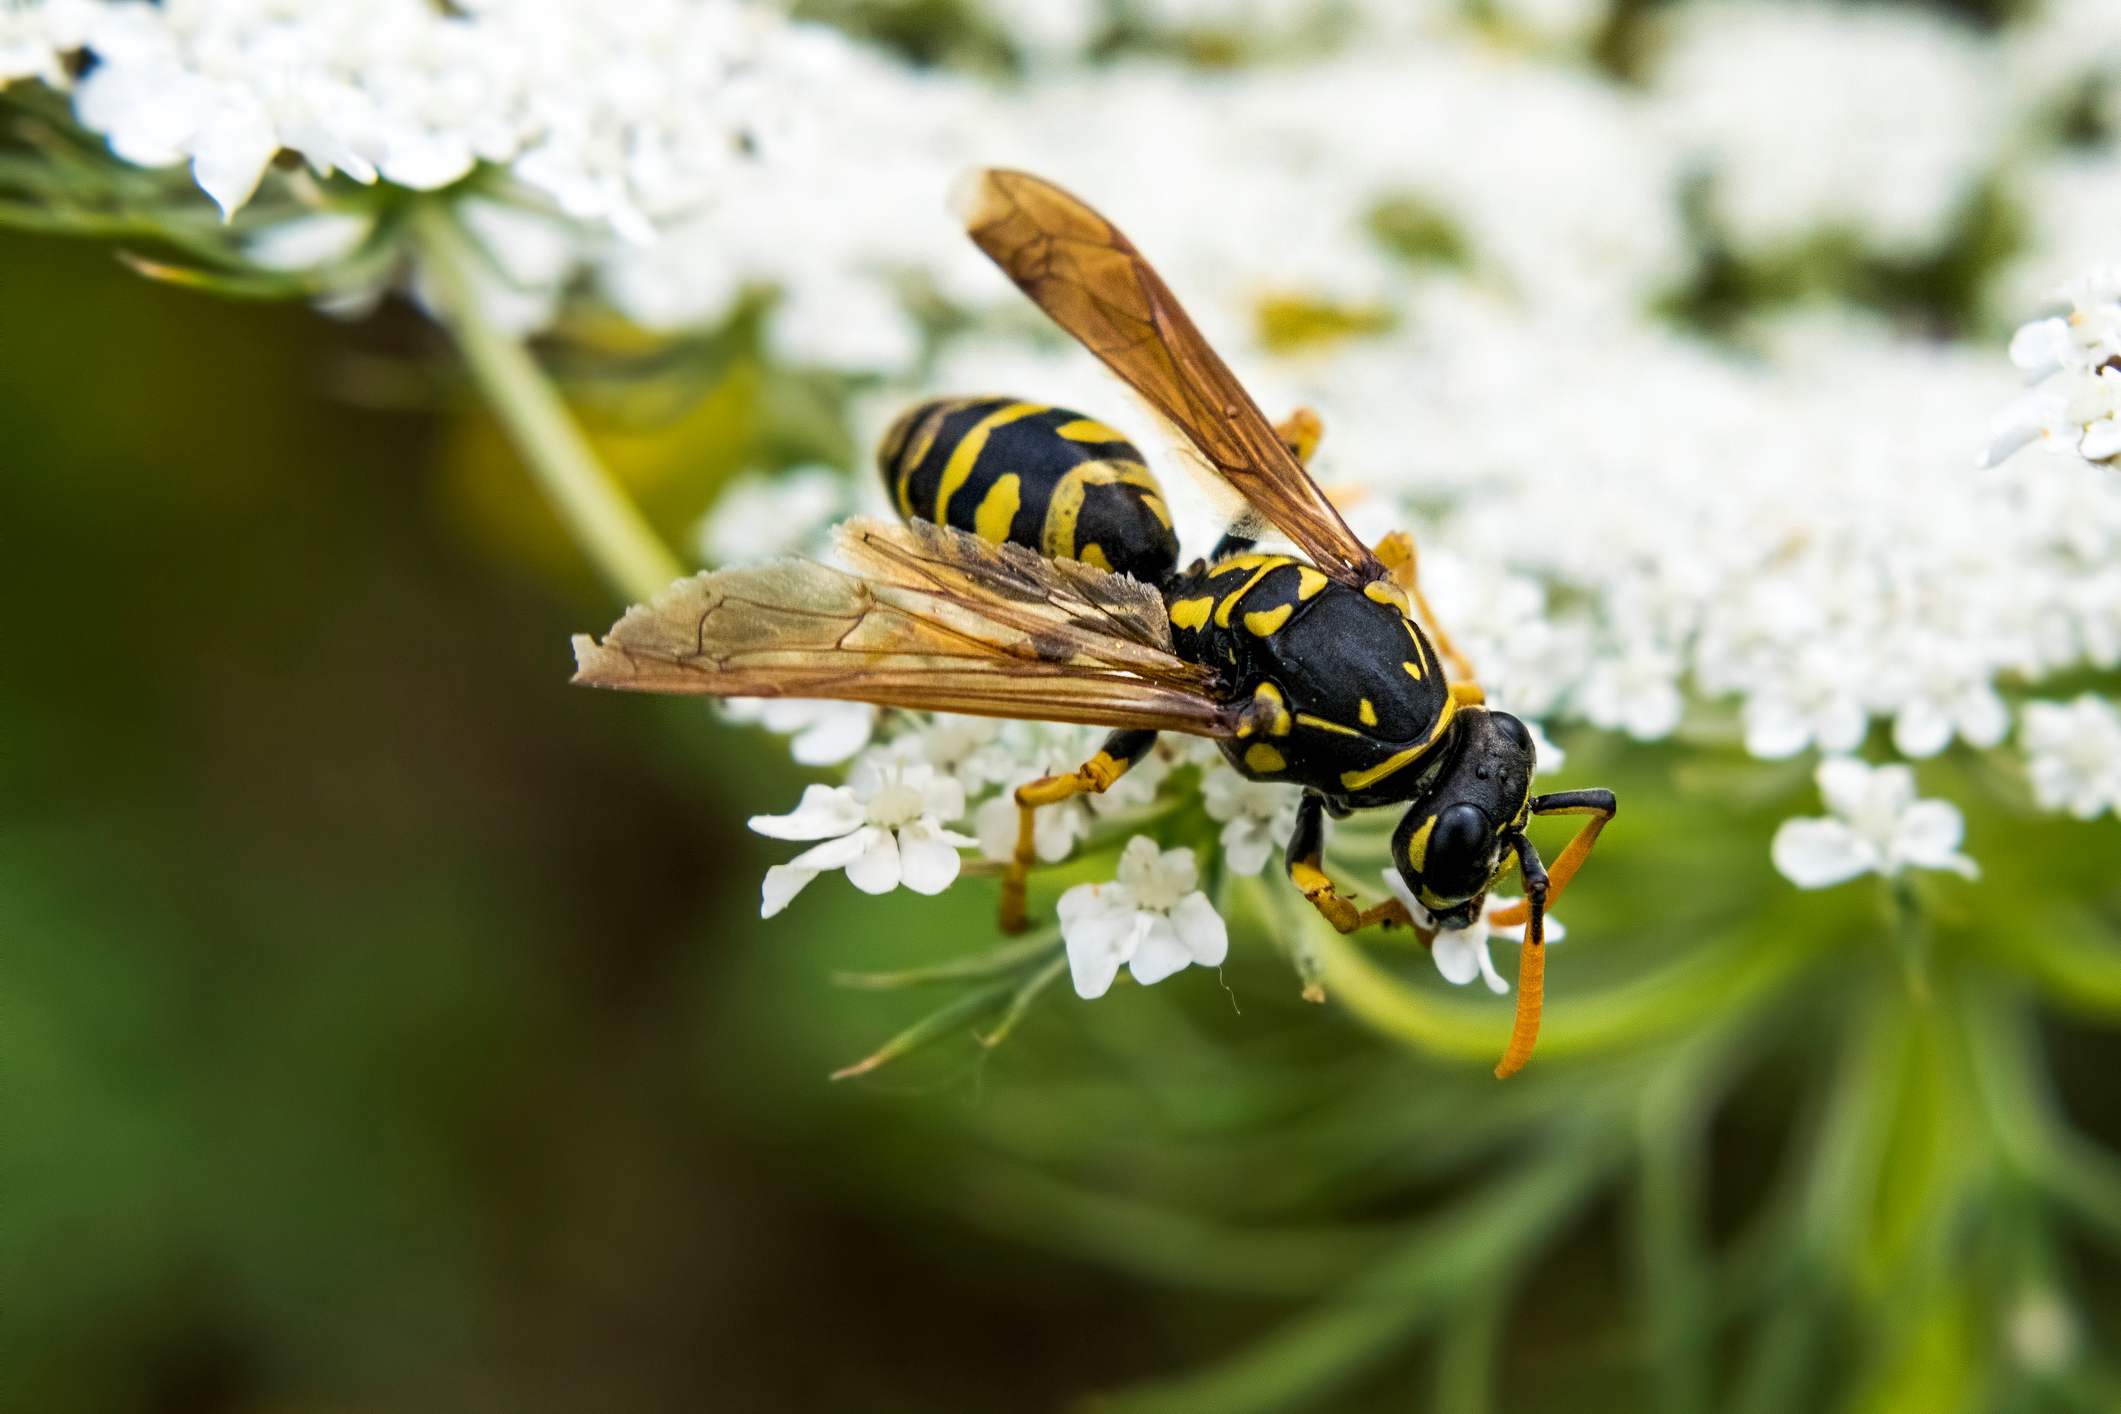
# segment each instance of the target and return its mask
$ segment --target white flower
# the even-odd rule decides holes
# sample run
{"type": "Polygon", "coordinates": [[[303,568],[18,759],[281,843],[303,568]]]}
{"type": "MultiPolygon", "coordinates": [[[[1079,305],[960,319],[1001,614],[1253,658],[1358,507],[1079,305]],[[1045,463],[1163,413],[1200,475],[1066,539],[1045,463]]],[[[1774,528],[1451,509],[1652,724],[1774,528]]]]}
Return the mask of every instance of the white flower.
{"type": "Polygon", "coordinates": [[[1615,655],[1595,663],[1581,690],[1580,708],[1585,718],[1598,726],[1619,729],[1638,740],[1653,740],[1668,736],[1678,725],[1685,706],[1676,681],[1682,667],[1676,655],[1647,641],[1637,640],[1615,655]]]}
{"type": "Polygon", "coordinates": [[[1863,702],[1861,676],[1837,644],[1815,641],[1784,657],[1778,674],[1766,671],[1743,706],[1744,742],[1749,755],[1770,760],[1791,758],[1816,743],[1822,753],[1848,753],[1861,744],[1869,724],[1863,702]]]}
{"type": "MultiPolygon", "coordinates": [[[[553,321],[563,290],[579,256],[575,231],[565,222],[541,212],[480,197],[471,197],[455,202],[455,216],[481,256],[464,267],[472,297],[477,300],[486,321],[507,332],[526,336],[553,321]]],[[[420,270],[414,282],[414,294],[431,310],[441,306],[430,290],[426,271],[420,270]]]]}
{"type": "Polygon", "coordinates": [[[1976,747],[1995,747],[2008,733],[2010,712],[2000,696],[1985,679],[1962,671],[1949,675],[1957,679],[1922,688],[1904,698],[1894,720],[1893,737],[1895,748],[1904,756],[1920,760],[1937,755],[1947,747],[1955,735],[1976,747]]]}
{"type": "MultiPolygon", "coordinates": [[[[975,811],[974,829],[989,860],[1008,860],[1014,853],[1021,815],[1013,797],[1016,788],[1045,777],[1071,773],[1090,757],[1106,734],[1101,730],[1012,722],[1002,727],[998,745],[1010,758],[996,781],[1005,788],[975,811]]],[[[1159,751],[1138,762],[1102,794],[1081,795],[1038,809],[1034,826],[1034,847],[1037,859],[1050,864],[1066,858],[1102,817],[1122,815],[1149,805],[1171,766],[1159,751]]]]}
{"type": "MultiPolygon", "coordinates": [[[[1051,864],[1066,859],[1081,839],[1088,834],[1093,822],[1085,798],[1080,796],[1037,809],[1033,826],[1034,854],[1039,861],[1051,864]]],[[[1035,772],[981,804],[974,813],[973,826],[984,857],[991,861],[1005,861],[1013,858],[1022,816],[1013,794],[1017,786],[1051,773],[1035,772]]]]}
{"type": "Polygon", "coordinates": [[[81,0],[48,0],[44,3],[0,3],[0,88],[18,79],[35,78],[56,86],[65,83],[66,73],[60,54],[78,45],[87,14],[81,0]]]}
{"type": "Polygon", "coordinates": [[[2067,812],[2079,819],[2090,820],[2110,810],[2121,815],[2121,712],[2103,698],[2087,693],[2068,703],[2031,702],[2025,705],[2019,740],[2026,753],[2034,795],[2043,809],[2067,812]]]}
{"type": "Polygon", "coordinates": [[[924,728],[895,737],[884,749],[897,759],[909,762],[923,762],[958,781],[969,797],[1010,778],[1017,766],[1000,740],[1003,723],[993,718],[953,714],[936,714],[924,728]]]}
{"type": "Polygon", "coordinates": [[[769,867],[763,884],[761,917],[774,917],[820,873],[844,868],[850,882],[868,894],[886,894],[902,884],[921,894],[939,894],[955,880],[959,871],[958,849],[975,844],[972,839],[943,827],[964,813],[963,791],[953,779],[938,778],[930,767],[879,765],[857,772],[848,787],[807,786],[797,810],[785,816],[752,816],[749,827],[770,838],[823,842],[788,863],[769,867]]]}
{"type": "Polygon", "coordinates": [[[1712,171],[1712,211],[1722,229],[1747,249],[1782,247],[1826,228],[1840,227],[1896,253],[1933,249],[1946,234],[1960,203],[2000,142],[1999,93],[1990,58],[1972,31],[1910,10],[1762,0],[1724,0],[1681,7],[1656,80],[1661,115],[1674,141],[1712,171]]]}
{"type": "Polygon", "coordinates": [[[1957,807],[1943,800],[1917,799],[1913,770],[1905,765],[1872,766],[1852,758],[1833,758],[1820,763],[1814,777],[1832,816],[1786,820],[1777,831],[1770,851],[1776,869],[1800,888],[1815,889],[1842,883],[1869,872],[1892,878],[1908,868],[1947,869],[1972,879],[1979,873],[1975,862],[1957,850],[1963,835],[1963,820],[1957,807]]]}
{"type": "Polygon", "coordinates": [[[2009,355],[2031,386],[1999,414],[1993,425],[1982,465],[1997,465],[2025,445],[2040,440],[2054,451],[2073,452],[2091,462],[2107,462],[2121,454],[2121,279],[2121,266],[2095,269],[2072,283],[2060,296],[2070,307],[2067,315],[2034,321],[2021,327],[2010,342],[2009,355]]]}
{"type": "Polygon", "coordinates": [[[1203,804],[1210,818],[1223,823],[1220,841],[1226,866],[1236,874],[1257,875],[1278,848],[1286,842],[1293,830],[1301,796],[1299,789],[1288,785],[1249,780],[1220,760],[1204,769],[1203,804]]]}
{"type": "Polygon", "coordinates": [[[791,737],[790,755],[797,763],[810,766],[830,765],[849,760],[870,742],[878,716],[878,709],[868,704],[830,699],[732,698],[721,703],[725,715],[732,721],[758,724],[775,733],[791,737]]]}
{"type": "Polygon", "coordinates": [[[1135,836],[1121,854],[1116,883],[1076,885],[1062,895],[1057,909],[1075,990],[1085,999],[1103,996],[1124,964],[1140,984],[1151,985],[1191,964],[1219,967],[1228,952],[1226,924],[1197,885],[1197,865],[1192,851],[1181,848],[1162,852],[1149,836],[1135,836]]]}
{"type": "Polygon", "coordinates": [[[826,466],[808,465],[776,474],[752,473],[735,478],[724,487],[695,532],[695,542],[707,563],[717,566],[750,563],[798,553],[814,554],[826,548],[828,527],[848,512],[848,478],[826,466]]]}
{"type": "MultiPolygon", "coordinates": [[[[1492,937],[1522,946],[1525,923],[1497,927],[1493,921],[1498,915],[1522,905],[1523,899],[1490,895],[1484,902],[1481,915],[1463,929],[1441,928],[1426,908],[1422,906],[1396,870],[1388,869],[1381,874],[1390,892],[1406,907],[1419,927],[1436,930],[1429,951],[1440,974],[1452,985],[1464,985],[1480,975],[1490,991],[1498,995],[1508,993],[1509,984],[1494,967],[1488,945],[1492,937]]],[[[1543,939],[1548,944],[1559,943],[1566,935],[1566,928],[1550,913],[1543,920],[1543,939]]]]}
{"type": "Polygon", "coordinates": [[[373,216],[366,214],[326,211],[298,216],[259,230],[247,240],[245,250],[250,259],[264,269],[278,271],[305,271],[334,264],[352,254],[370,237],[376,227],[373,216]]]}

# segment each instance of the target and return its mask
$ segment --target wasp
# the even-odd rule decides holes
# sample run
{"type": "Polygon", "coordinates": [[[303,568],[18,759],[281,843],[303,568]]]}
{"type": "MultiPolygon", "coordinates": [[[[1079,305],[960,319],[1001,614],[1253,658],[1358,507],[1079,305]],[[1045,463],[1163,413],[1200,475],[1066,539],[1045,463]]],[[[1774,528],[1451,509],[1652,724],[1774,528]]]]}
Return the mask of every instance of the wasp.
{"type": "Polygon", "coordinates": [[[1532,794],[1535,746],[1520,720],[1489,707],[1470,666],[1442,632],[1420,589],[1414,540],[1402,531],[1365,545],[1304,467],[1323,430],[1308,409],[1272,425],[1144,258],[1116,227],[1076,197],[1028,173],[989,168],[972,174],[960,204],[969,236],[1023,292],[1175,429],[1179,448],[1243,508],[1211,555],[1182,566],[1163,493],[1137,450],[1109,426],[1064,408],[1009,398],[938,399],[913,408],[886,433],[878,462],[905,523],[857,519],[839,529],[840,569],[801,559],[698,574],[628,612],[603,639],[575,638],[579,684],[668,693],[853,699],[885,706],[1108,726],[1112,733],[1080,769],[1020,787],[1017,847],[1002,880],[1001,926],[1022,929],[1037,809],[1111,788],[1166,730],[1210,737],[1243,776],[1301,787],[1301,807],[1284,863],[1291,882],[1337,931],[1404,925],[1425,941],[1480,917],[1488,893],[1515,867],[1525,899],[1489,922],[1524,927],[1516,1016],[1498,1076],[1521,1069],[1536,1042],[1543,997],[1545,912],[1581,866],[1617,804],[1606,789],[1532,794]],[[1365,909],[1323,869],[1324,821],[1360,809],[1404,805],[1391,860],[1423,912],[1392,899],[1365,909]],[[1526,833],[1534,817],[1585,817],[1550,869],[1526,833]],[[1262,525],[1282,533],[1299,554],[1257,550],[1262,525]]]}

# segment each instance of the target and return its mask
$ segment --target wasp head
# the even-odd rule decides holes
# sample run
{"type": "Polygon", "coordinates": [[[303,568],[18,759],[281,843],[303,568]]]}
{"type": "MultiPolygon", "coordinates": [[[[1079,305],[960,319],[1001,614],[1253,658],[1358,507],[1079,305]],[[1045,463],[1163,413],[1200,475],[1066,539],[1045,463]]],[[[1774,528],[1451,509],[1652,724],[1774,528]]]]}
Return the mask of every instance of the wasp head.
{"type": "Polygon", "coordinates": [[[1471,709],[1462,711],[1454,729],[1455,749],[1395,829],[1392,844],[1393,862],[1414,898],[1443,928],[1467,927],[1479,914],[1488,891],[1510,865],[1527,819],[1535,754],[1530,734],[1519,720],[1505,713],[1471,709]]]}

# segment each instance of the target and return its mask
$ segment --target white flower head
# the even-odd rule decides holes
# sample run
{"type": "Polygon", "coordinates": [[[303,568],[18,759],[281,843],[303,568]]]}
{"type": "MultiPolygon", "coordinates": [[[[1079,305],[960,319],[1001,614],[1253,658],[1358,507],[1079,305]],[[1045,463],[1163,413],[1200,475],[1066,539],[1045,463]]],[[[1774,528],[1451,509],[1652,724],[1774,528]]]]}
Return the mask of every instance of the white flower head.
{"type": "Polygon", "coordinates": [[[1236,874],[1257,875],[1275,851],[1292,834],[1300,802],[1300,792],[1290,785],[1250,780],[1219,760],[1204,770],[1203,805],[1210,818],[1223,824],[1220,840],[1225,864],[1236,874]]]}
{"type": "Polygon", "coordinates": [[[1002,723],[993,718],[946,713],[927,718],[919,728],[895,736],[884,749],[897,759],[911,763],[924,763],[957,780],[970,798],[1008,779],[1017,766],[1001,740],[1002,723]]]}
{"type": "Polygon", "coordinates": [[[850,759],[870,742],[879,715],[878,709],[868,704],[829,699],[756,698],[730,698],[721,703],[724,714],[730,720],[761,725],[770,731],[790,737],[790,757],[800,764],[811,766],[833,765],[850,759]]]}
{"type": "MultiPolygon", "coordinates": [[[[976,809],[973,825],[987,859],[1006,860],[1013,856],[1021,818],[1013,794],[1018,787],[1045,777],[1069,774],[1094,752],[1103,732],[1035,723],[1011,723],[1002,729],[992,761],[998,763],[993,780],[1005,789],[976,809]]],[[[1066,859],[1102,818],[1118,816],[1149,806],[1172,766],[1159,750],[1143,758],[1102,793],[1076,796],[1038,809],[1033,826],[1036,857],[1047,864],[1066,859]]]]}
{"type": "Polygon", "coordinates": [[[754,563],[794,554],[819,555],[830,547],[829,527],[848,512],[848,478],[828,466],[810,465],[774,474],[748,473],[729,482],[695,530],[695,543],[707,563],[716,566],[754,563]]]}
{"type": "Polygon", "coordinates": [[[2110,702],[2093,694],[2083,694],[2070,703],[2033,702],[2026,705],[2020,734],[2035,797],[2043,809],[2067,812],[2078,819],[2091,820],[2108,811],[2121,815],[2121,715],[2110,702]]]}
{"type": "Polygon", "coordinates": [[[769,867],[763,884],[761,917],[774,917],[820,873],[844,869],[850,882],[868,894],[886,894],[901,885],[928,896],[941,893],[958,877],[958,851],[977,842],[944,826],[964,813],[964,795],[958,783],[926,766],[865,762],[847,786],[808,785],[796,810],[788,815],[751,817],[750,828],[771,838],[822,842],[786,864],[769,867]]]}
{"type": "Polygon", "coordinates": [[[1191,965],[1220,966],[1227,953],[1227,929],[1223,920],[1198,886],[1198,868],[1191,849],[1163,850],[1147,836],[1134,836],[1122,852],[1115,883],[1078,885],[1063,893],[1057,908],[1075,990],[1086,1000],[1104,995],[1124,964],[1137,982],[1149,986],[1191,965]]]}
{"type": "MultiPolygon", "coordinates": [[[[1488,945],[1492,938],[1521,945],[1526,923],[1496,925],[1495,918],[1522,905],[1524,899],[1491,895],[1486,898],[1480,916],[1462,929],[1440,927],[1428,910],[1420,904],[1397,871],[1389,869],[1381,874],[1389,890],[1408,910],[1419,927],[1436,930],[1429,951],[1439,973],[1452,985],[1465,985],[1479,975],[1493,994],[1506,994],[1510,986],[1493,964],[1488,945]]],[[[1548,944],[1559,943],[1566,935],[1566,928],[1550,913],[1543,920],[1543,939],[1548,944]]]]}
{"type": "Polygon", "coordinates": [[[1854,758],[1833,758],[1820,763],[1815,778],[1831,816],[1787,819],[1777,831],[1770,850],[1776,869],[1801,889],[1825,888],[1870,873],[1893,878],[1909,868],[1950,870],[1970,879],[1979,875],[1975,862],[1957,850],[1964,833],[1959,808],[1943,800],[1917,799],[1913,769],[1904,765],[1871,766],[1854,758]]]}

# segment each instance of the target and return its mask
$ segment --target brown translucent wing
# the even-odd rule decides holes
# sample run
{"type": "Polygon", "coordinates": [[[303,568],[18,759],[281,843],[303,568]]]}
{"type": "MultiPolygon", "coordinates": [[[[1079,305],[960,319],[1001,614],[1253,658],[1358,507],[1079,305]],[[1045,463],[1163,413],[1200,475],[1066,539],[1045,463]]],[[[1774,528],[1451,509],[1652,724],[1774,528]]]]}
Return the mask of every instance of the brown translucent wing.
{"type": "Polygon", "coordinates": [[[854,573],[799,559],[705,573],[680,581],[648,604],[630,609],[602,640],[576,636],[577,683],[630,690],[720,696],[834,698],[916,709],[1225,736],[1234,730],[1235,712],[1213,695],[1213,674],[1173,653],[1162,597],[1136,580],[932,525],[855,521],[842,528],[840,549],[854,573]]]}
{"type": "Polygon", "coordinates": [[[972,173],[961,196],[961,212],[972,240],[1045,312],[1120,376],[1197,449],[1210,467],[1329,574],[1358,586],[1385,575],[1384,567],[1349,528],[1147,261],[1114,226],[1080,200],[1042,179],[1015,170],[989,169],[972,173]]]}

